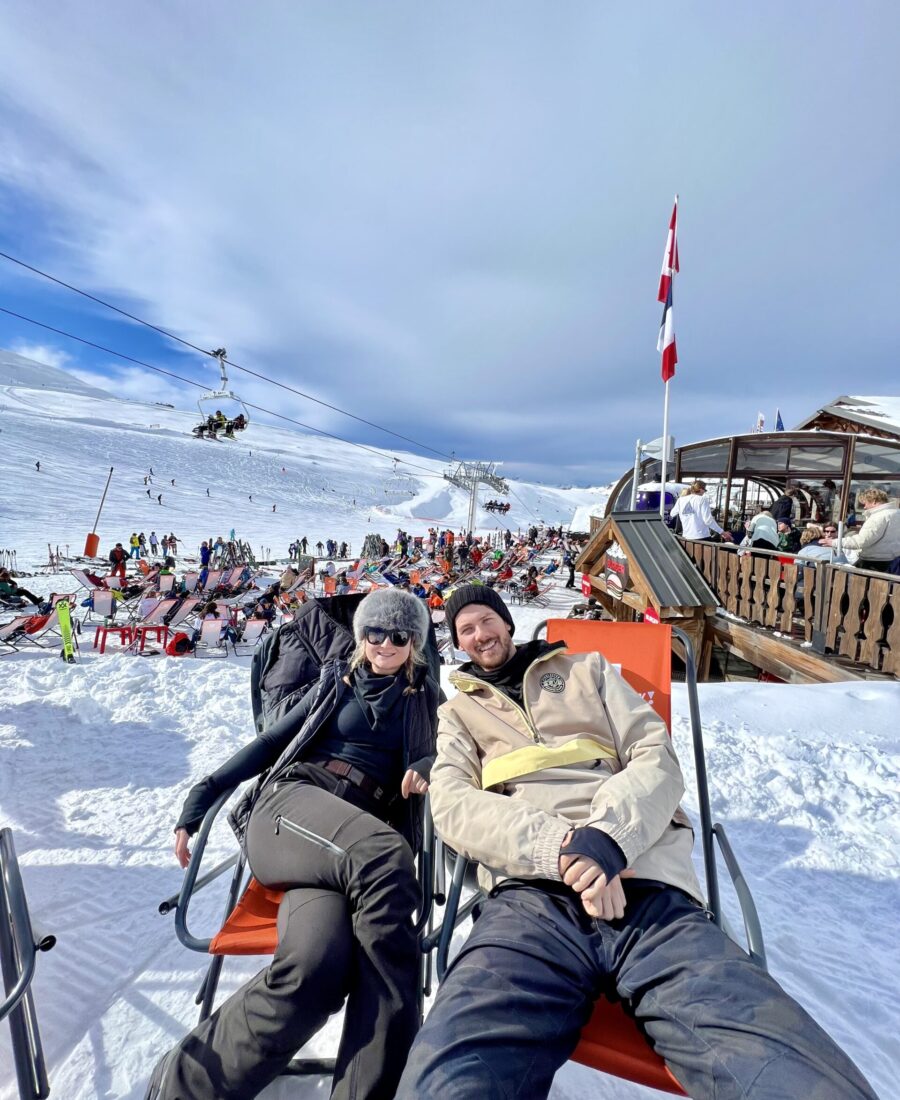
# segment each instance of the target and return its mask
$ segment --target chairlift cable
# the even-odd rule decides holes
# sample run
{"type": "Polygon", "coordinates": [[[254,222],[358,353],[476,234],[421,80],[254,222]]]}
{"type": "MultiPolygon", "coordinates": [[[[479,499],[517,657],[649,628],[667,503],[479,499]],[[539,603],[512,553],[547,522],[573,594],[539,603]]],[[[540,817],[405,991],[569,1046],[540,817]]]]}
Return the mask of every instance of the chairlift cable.
{"type": "Polygon", "coordinates": [[[540,517],[527,505],[525,503],[511,488],[510,493],[534,518],[539,519],[540,517]]]}
{"type": "MultiPolygon", "coordinates": [[[[199,347],[193,343],[73,285],[0,250],[0,257],[119,314],[201,354],[216,358],[210,350],[199,347]]],[[[226,358],[225,362],[230,366],[254,377],[291,392],[371,427],[433,453],[443,458],[452,458],[446,453],[359,416],[289,385],[276,380],[256,371],[242,366],[226,358]]]]}
{"type": "MultiPolygon", "coordinates": [[[[117,357],[134,364],[206,391],[207,387],[203,384],[170,371],[153,365],[95,342],[0,306],[1,312],[56,334],[117,357]]],[[[366,451],[382,458],[390,458],[402,464],[424,472],[425,476],[443,479],[443,475],[389,453],[345,438],[285,415],[245,401],[248,407],[265,414],[297,425],[304,429],[366,451]]]]}

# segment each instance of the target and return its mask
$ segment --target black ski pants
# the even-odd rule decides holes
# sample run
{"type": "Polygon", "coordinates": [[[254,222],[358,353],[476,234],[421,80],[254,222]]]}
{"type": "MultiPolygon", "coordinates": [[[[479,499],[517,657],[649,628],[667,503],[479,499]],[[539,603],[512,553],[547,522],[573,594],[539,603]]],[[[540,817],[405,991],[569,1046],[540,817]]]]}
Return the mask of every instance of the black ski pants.
{"type": "Polygon", "coordinates": [[[677,889],[650,884],[625,886],[628,904],[622,920],[592,921],[563,886],[507,885],[487,899],[471,933],[441,985],[437,998],[413,1047],[395,1100],[488,1100],[537,1100],[548,1095],[555,1073],[570,1056],[601,992],[622,999],[690,1097],[706,1100],[878,1100],[853,1063],[797,1003],[722,932],[693,901],[677,889]]]}
{"type": "Polygon", "coordinates": [[[297,765],[290,779],[266,787],[252,812],[247,832],[247,855],[252,872],[263,885],[287,890],[278,916],[279,943],[271,964],[246,984],[179,1044],[167,1069],[159,1100],[249,1100],[282,1072],[296,1052],[347,1002],[331,1095],[342,1100],[391,1100],[419,1024],[419,950],[412,919],[420,897],[411,848],[398,832],[361,807],[372,803],[351,783],[313,765],[297,765]]]}

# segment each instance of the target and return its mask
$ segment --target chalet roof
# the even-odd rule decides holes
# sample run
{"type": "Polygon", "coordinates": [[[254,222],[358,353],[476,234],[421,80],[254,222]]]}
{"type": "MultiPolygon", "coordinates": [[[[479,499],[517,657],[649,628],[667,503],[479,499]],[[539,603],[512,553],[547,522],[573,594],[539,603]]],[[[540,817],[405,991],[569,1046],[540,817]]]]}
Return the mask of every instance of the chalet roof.
{"type": "Polygon", "coordinates": [[[631,568],[642,578],[656,607],[718,607],[719,600],[672,532],[655,513],[643,512],[626,512],[609,515],[579,556],[577,567],[580,571],[597,574],[599,560],[612,541],[617,540],[626,552],[631,568]]]}
{"type": "Polygon", "coordinates": [[[798,424],[797,430],[805,428],[813,423],[822,414],[828,414],[900,436],[900,396],[856,396],[844,395],[836,398],[830,403],[822,407],[798,424]]]}

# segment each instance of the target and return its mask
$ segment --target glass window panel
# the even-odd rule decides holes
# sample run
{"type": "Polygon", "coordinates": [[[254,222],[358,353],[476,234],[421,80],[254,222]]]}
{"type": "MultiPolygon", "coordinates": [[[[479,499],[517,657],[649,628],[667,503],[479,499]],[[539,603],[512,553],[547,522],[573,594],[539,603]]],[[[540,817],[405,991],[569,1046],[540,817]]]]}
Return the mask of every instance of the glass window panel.
{"type": "Polygon", "coordinates": [[[857,442],[854,459],[853,478],[857,479],[869,476],[900,476],[900,447],[886,443],[882,444],[857,442]]]}
{"type": "Polygon", "coordinates": [[[842,471],[844,458],[844,448],[840,446],[819,446],[804,445],[791,447],[790,470],[808,474],[821,473],[825,475],[840,475],[842,471]]]}
{"type": "Polygon", "coordinates": [[[728,442],[681,449],[681,467],[682,481],[689,474],[702,474],[726,476],[727,472],[730,446],[728,442]]]}
{"type": "Polygon", "coordinates": [[[789,448],[785,446],[776,446],[759,447],[739,446],[737,454],[735,471],[743,473],[785,473],[788,468],[789,448]]]}

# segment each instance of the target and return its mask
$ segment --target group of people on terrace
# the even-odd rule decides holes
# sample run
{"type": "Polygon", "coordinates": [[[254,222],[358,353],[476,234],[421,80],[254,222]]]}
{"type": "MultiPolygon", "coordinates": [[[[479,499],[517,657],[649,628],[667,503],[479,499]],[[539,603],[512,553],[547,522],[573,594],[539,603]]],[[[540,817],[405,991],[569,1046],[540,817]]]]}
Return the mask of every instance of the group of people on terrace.
{"type": "Polygon", "coordinates": [[[829,518],[799,526],[800,508],[798,490],[786,490],[773,503],[761,507],[745,527],[732,530],[723,528],[714,514],[707,496],[705,482],[698,480],[682,492],[669,513],[669,522],[684,539],[734,542],[752,550],[779,551],[809,561],[826,561],[838,564],[850,564],[859,569],[900,574],[900,507],[884,490],[876,487],[865,488],[856,495],[856,506],[863,512],[863,522],[859,525],[856,513],[849,518],[841,535],[837,521],[829,518]]]}

